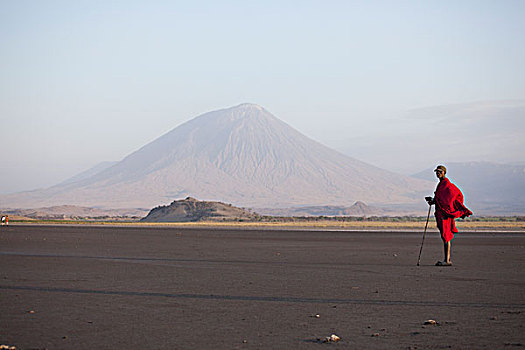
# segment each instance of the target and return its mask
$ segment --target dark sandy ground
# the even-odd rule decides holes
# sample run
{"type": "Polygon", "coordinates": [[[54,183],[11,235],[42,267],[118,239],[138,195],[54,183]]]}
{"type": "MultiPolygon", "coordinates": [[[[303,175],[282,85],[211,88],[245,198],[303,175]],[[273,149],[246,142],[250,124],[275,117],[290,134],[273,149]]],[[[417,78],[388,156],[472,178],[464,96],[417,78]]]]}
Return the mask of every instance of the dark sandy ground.
{"type": "Polygon", "coordinates": [[[434,262],[442,257],[442,244],[436,233],[427,233],[420,267],[416,266],[422,233],[321,232],[196,229],[35,226],[0,227],[0,344],[13,345],[20,349],[269,349],[311,348],[400,349],[505,349],[525,347],[525,235],[518,233],[495,234],[466,233],[457,235],[453,243],[453,267],[434,267],[434,262]],[[324,344],[316,340],[336,334],[342,338],[338,343],[324,344]],[[435,319],[438,325],[423,325],[427,319],[435,319]]]}

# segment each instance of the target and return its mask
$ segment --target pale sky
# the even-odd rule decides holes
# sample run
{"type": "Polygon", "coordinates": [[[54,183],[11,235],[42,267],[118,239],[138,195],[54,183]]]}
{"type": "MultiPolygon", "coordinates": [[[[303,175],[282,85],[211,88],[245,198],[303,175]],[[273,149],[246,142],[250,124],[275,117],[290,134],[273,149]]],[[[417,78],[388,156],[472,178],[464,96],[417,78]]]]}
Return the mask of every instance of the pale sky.
{"type": "Polygon", "coordinates": [[[307,136],[358,159],[408,175],[432,166],[436,162],[482,160],[513,162],[524,161],[525,79],[525,0],[352,1],[110,1],[48,1],[0,0],[0,151],[0,194],[51,186],[103,161],[117,161],[182,123],[205,112],[249,102],[260,105],[307,136]],[[438,152],[432,141],[438,135],[448,143],[438,152]]]}

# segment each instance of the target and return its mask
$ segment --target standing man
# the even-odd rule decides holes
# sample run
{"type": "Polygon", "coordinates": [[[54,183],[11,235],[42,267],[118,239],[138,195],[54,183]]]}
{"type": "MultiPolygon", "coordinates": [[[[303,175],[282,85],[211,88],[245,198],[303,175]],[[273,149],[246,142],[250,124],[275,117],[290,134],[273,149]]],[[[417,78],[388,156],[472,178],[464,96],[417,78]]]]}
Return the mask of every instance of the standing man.
{"type": "Polygon", "coordinates": [[[451,249],[451,241],[454,237],[454,233],[457,233],[458,231],[455,225],[455,219],[460,217],[464,218],[473,214],[463,203],[463,195],[458,187],[451,183],[446,177],[446,167],[442,165],[438,165],[434,171],[439,181],[436,189],[434,198],[430,197],[425,198],[429,205],[435,204],[435,214],[437,226],[440,232],[444,245],[444,260],[436,262],[436,266],[452,266],[450,251],[451,249]]]}

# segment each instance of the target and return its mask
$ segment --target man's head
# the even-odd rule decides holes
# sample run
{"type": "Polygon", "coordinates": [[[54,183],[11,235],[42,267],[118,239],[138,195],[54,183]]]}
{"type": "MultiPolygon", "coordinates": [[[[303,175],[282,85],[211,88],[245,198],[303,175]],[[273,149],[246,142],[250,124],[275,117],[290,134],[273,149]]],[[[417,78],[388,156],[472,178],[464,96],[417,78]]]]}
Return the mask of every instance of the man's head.
{"type": "Polygon", "coordinates": [[[442,165],[438,165],[434,171],[436,174],[437,178],[441,180],[441,179],[445,178],[446,174],[446,167],[442,165]]]}

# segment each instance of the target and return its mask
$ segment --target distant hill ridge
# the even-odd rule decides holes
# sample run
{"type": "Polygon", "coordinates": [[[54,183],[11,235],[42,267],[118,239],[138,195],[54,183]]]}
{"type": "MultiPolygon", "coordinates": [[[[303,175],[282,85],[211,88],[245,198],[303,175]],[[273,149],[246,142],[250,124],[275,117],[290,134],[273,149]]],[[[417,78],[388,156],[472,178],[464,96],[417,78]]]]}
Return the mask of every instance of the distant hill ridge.
{"type": "Polygon", "coordinates": [[[357,201],[351,207],[337,206],[311,206],[291,208],[281,208],[277,209],[267,208],[255,209],[259,214],[263,215],[299,217],[306,216],[356,216],[361,217],[376,216],[384,214],[384,211],[380,208],[369,206],[361,201],[357,201]]]}
{"type": "Polygon", "coordinates": [[[45,207],[25,209],[3,209],[2,213],[10,215],[35,219],[64,219],[87,218],[118,217],[143,217],[148,211],[145,209],[105,209],[84,207],[69,205],[63,205],[59,206],[45,207]]]}
{"type": "Polygon", "coordinates": [[[246,210],[232,206],[231,204],[226,204],[221,202],[201,201],[191,197],[187,197],[186,199],[173,201],[170,205],[157,207],[151,210],[146,217],[140,220],[146,222],[185,222],[208,221],[218,221],[249,220],[256,218],[257,215],[246,210]]]}

